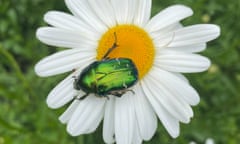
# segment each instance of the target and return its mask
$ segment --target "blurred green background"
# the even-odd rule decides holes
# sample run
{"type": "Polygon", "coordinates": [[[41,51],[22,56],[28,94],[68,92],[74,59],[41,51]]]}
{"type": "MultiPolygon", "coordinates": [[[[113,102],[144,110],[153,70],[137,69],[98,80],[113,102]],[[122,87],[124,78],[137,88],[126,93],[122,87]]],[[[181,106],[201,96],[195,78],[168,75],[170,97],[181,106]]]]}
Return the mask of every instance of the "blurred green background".
{"type": "MultiPolygon", "coordinates": [[[[58,117],[67,107],[56,110],[52,110],[47,107],[45,100],[48,93],[58,82],[66,76],[65,74],[47,78],[39,78],[34,72],[34,65],[42,58],[59,50],[61,48],[49,47],[37,40],[35,34],[37,28],[46,25],[43,21],[43,14],[50,10],[59,10],[69,12],[65,6],[64,1],[56,0],[0,0],[0,144],[88,144],[103,143],[101,126],[93,134],[76,137],[72,137],[68,135],[65,129],[66,127],[58,121],[58,117]]],[[[216,40],[208,44],[208,49],[202,54],[208,57],[212,60],[212,65],[208,71],[203,73],[187,75],[191,83],[197,90],[200,94],[201,98],[200,104],[194,108],[195,115],[189,125],[181,124],[181,135],[176,139],[172,139],[167,133],[160,123],[157,132],[151,141],[144,143],[149,144],[186,144],[191,141],[195,141],[200,144],[204,142],[206,138],[210,137],[214,139],[217,144],[238,144],[240,141],[240,51],[240,0],[196,0],[154,0],[153,5],[152,14],[155,14],[165,7],[176,3],[190,6],[195,12],[193,16],[183,21],[184,25],[188,25],[200,23],[213,23],[221,26],[221,36],[216,40]]]]}

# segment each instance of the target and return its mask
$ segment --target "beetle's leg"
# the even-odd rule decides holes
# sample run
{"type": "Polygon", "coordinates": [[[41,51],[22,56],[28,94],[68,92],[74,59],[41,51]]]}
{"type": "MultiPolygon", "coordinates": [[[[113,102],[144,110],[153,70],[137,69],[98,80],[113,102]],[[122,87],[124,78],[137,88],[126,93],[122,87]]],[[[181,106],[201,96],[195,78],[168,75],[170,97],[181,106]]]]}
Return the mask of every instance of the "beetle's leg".
{"type": "Polygon", "coordinates": [[[75,69],[72,69],[72,72],[74,72],[78,69],[73,68],[75,69]]]}
{"type": "Polygon", "coordinates": [[[80,90],[77,85],[78,79],[76,75],[73,75],[72,78],[74,79],[73,84],[74,89],[76,90],[80,90]]]}
{"type": "Polygon", "coordinates": [[[127,92],[132,92],[134,94],[136,93],[131,89],[126,89],[121,91],[118,93],[125,94],[127,92]]]}
{"type": "Polygon", "coordinates": [[[116,96],[116,97],[120,97],[127,92],[129,92],[129,91],[133,93],[134,94],[136,93],[134,91],[130,89],[126,89],[126,90],[111,92],[110,94],[116,96]]]}
{"type": "Polygon", "coordinates": [[[72,72],[73,74],[77,72],[77,69],[73,68],[75,69],[72,69],[72,72]]]}
{"type": "Polygon", "coordinates": [[[77,78],[77,76],[73,75],[72,77],[75,81],[77,78]]]}
{"type": "Polygon", "coordinates": [[[72,71],[73,75],[72,77],[76,82],[77,78],[76,73],[77,69],[73,69],[72,71]]]}
{"type": "Polygon", "coordinates": [[[108,49],[108,50],[104,56],[103,55],[102,59],[106,60],[104,59],[109,59],[108,55],[116,48],[120,45],[117,44],[117,36],[115,31],[114,34],[115,41],[112,46],[112,47],[108,49]]]}
{"type": "Polygon", "coordinates": [[[116,92],[111,92],[108,94],[116,96],[116,97],[120,97],[126,92],[122,91],[114,91],[116,92]]]}
{"type": "Polygon", "coordinates": [[[120,93],[125,94],[127,92],[132,92],[134,94],[136,93],[131,89],[126,89],[124,90],[120,93]]]}
{"type": "Polygon", "coordinates": [[[85,99],[85,98],[89,95],[87,94],[78,99],[81,100],[85,99]]]}
{"type": "Polygon", "coordinates": [[[104,96],[107,98],[108,101],[110,99],[108,95],[104,96]]]}
{"type": "Polygon", "coordinates": [[[117,97],[121,97],[124,93],[113,93],[115,94],[111,94],[117,97]]]}
{"type": "Polygon", "coordinates": [[[106,57],[101,59],[105,60],[109,60],[111,58],[109,57],[106,57]]]}
{"type": "Polygon", "coordinates": [[[131,89],[126,89],[125,93],[126,92],[128,92],[129,91],[133,93],[134,94],[136,93],[131,89]]]}
{"type": "Polygon", "coordinates": [[[74,99],[78,100],[82,100],[86,98],[89,94],[90,93],[86,93],[86,94],[80,97],[81,96],[75,96],[74,99]]]}

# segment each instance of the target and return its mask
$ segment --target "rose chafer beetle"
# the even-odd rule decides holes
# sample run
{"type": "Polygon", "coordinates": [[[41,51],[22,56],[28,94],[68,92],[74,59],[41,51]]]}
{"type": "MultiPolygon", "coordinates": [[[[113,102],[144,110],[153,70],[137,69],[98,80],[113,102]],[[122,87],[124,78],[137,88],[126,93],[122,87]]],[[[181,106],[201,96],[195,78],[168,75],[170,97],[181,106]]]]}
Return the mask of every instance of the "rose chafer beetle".
{"type": "Polygon", "coordinates": [[[134,92],[128,88],[132,87],[138,80],[138,71],[135,65],[131,59],[127,58],[111,58],[113,59],[108,58],[108,56],[111,52],[113,50],[118,47],[117,42],[117,38],[116,33],[114,33],[115,39],[115,41],[113,45],[107,52],[100,61],[95,61],[85,68],[83,70],[78,76],[74,76],[75,80],[74,81],[74,88],[77,90],[81,90],[85,92],[86,94],[76,99],[83,99],[89,95],[90,94],[94,94],[99,97],[107,97],[108,99],[108,95],[113,95],[119,97],[120,97],[125,93],[128,91],[134,92]]]}

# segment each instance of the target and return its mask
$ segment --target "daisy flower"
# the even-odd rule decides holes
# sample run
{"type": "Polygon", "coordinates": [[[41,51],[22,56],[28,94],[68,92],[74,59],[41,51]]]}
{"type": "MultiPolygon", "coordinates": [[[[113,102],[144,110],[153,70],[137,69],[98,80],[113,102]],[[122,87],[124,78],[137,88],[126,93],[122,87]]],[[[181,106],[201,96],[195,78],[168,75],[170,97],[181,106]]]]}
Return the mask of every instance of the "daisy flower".
{"type": "Polygon", "coordinates": [[[175,139],[179,134],[180,128],[179,123],[189,123],[192,116],[193,118],[193,111],[191,107],[199,103],[199,95],[182,74],[200,72],[207,70],[210,65],[209,59],[196,53],[203,51],[206,47],[206,42],[216,38],[220,35],[220,30],[218,26],[210,24],[199,24],[185,27],[179,22],[192,15],[193,11],[189,7],[182,5],[173,5],[163,10],[156,15],[150,18],[152,0],[64,0],[72,14],[56,11],[50,11],[45,14],[44,19],[50,26],[42,27],[37,30],[36,35],[39,40],[47,45],[68,48],[43,59],[35,66],[35,70],[38,75],[44,77],[70,72],[71,74],[57,85],[50,93],[47,98],[47,103],[49,107],[55,109],[63,106],[68,103],[71,103],[67,110],[58,118],[61,122],[67,125],[67,130],[70,135],[75,136],[94,132],[103,119],[103,138],[106,143],[131,144],[140,143],[144,140],[147,141],[151,139],[156,131],[157,127],[157,120],[159,119],[170,135],[175,139]],[[118,46],[109,54],[109,58],[126,58],[131,59],[136,66],[139,75],[138,82],[131,89],[135,93],[127,92],[120,97],[110,95],[108,98],[100,98],[92,94],[81,100],[75,98],[81,98],[86,92],[74,88],[74,76],[79,75],[83,69],[95,61],[101,61],[102,58],[115,42],[114,33],[116,33],[117,41],[118,46]]]}

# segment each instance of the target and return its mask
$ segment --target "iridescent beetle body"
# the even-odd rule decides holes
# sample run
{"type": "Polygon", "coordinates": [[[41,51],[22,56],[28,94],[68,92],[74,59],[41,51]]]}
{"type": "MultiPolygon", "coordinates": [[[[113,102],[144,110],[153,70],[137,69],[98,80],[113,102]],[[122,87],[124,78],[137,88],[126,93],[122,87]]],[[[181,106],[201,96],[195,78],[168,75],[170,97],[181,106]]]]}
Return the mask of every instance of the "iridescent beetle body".
{"type": "Polygon", "coordinates": [[[90,94],[88,93],[93,93],[97,96],[104,97],[108,95],[112,95],[119,96],[119,97],[128,90],[127,89],[135,84],[138,80],[138,72],[135,66],[131,60],[126,58],[119,58],[117,59],[109,59],[100,61],[96,61],[94,62],[84,69],[75,81],[74,85],[75,89],[79,90],[83,90],[85,93],[90,94]]]}
{"type": "MultiPolygon", "coordinates": [[[[108,97],[108,95],[113,95],[119,97],[121,97],[124,93],[128,91],[133,91],[129,89],[129,88],[135,84],[138,80],[138,71],[135,65],[131,59],[125,58],[114,58],[110,59],[107,57],[113,49],[114,49],[118,46],[115,40],[115,42],[113,45],[107,52],[100,61],[96,61],[92,63],[84,69],[83,70],[78,76],[75,76],[74,87],[77,90],[81,90],[85,92],[86,94],[79,99],[83,99],[87,96],[92,93],[99,97],[108,97]]],[[[113,34],[115,34],[115,38],[116,40],[116,33],[113,34]]]]}

